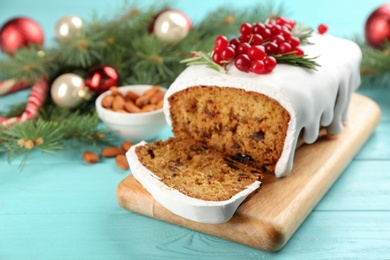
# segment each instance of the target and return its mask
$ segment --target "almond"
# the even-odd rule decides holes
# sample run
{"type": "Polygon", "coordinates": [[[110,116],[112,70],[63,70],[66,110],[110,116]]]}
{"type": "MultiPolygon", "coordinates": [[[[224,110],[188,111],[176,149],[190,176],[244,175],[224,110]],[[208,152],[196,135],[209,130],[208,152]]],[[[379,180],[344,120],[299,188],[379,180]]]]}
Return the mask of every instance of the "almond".
{"type": "Polygon", "coordinates": [[[128,112],[133,113],[137,113],[141,112],[141,109],[137,106],[131,101],[127,101],[124,105],[124,109],[128,112]]]}
{"type": "Polygon", "coordinates": [[[161,91],[154,93],[150,98],[150,103],[152,104],[156,104],[161,100],[164,98],[165,93],[161,91]]]}
{"type": "Polygon", "coordinates": [[[125,100],[129,100],[134,102],[138,97],[139,99],[139,95],[136,93],[132,91],[128,91],[126,94],[125,98],[127,99],[125,100]]]}
{"type": "Polygon", "coordinates": [[[157,106],[156,108],[156,105],[152,104],[148,104],[148,105],[143,106],[141,110],[143,112],[149,112],[155,110],[156,110],[157,106]]]}
{"type": "Polygon", "coordinates": [[[111,92],[113,96],[122,96],[122,94],[119,89],[118,87],[114,86],[112,88],[111,86],[109,90],[111,91],[111,92]]]}
{"type": "Polygon", "coordinates": [[[105,108],[111,108],[113,103],[114,97],[111,95],[107,95],[103,97],[102,102],[102,106],[105,108]]]}
{"type": "Polygon", "coordinates": [[[164,103],[164,99],[160,100],[156,105],[157,109],[163,108],[164,103]]]}
{"type": "Polygon", "coordinates": [[[125,152],[125,151],[118,147],[114,146],[109,146],[111,147],[106,147],[101,150],[101,155],[104,157],[114,157],[120,154],[124,154],[125,152]]]}
{"type": "Polygon", "coordinates": [[[83,157],[84,161],[91,164],[96,163],[99,161],[99,156],[96,154],[92,152],[88,151],[86,151],[85,153],[84,151],[83,157]]]}
{"type": "Polygon", "coordinates": [[[123,97],[119,95],[116,95],[113,101],[112,107],[114,111],[121,110],[125,109],[124,108],[125,101],[123,97]]]}
{"type": "Polygon", "coordinates": [[[125,155],[121,154],[120,154],[118,155],[117,155],[115,160],[118,167],[125,170],[129,169],[129,165],[125,155]]]}
{"type": "Polygon", "coordinates": [[[152,87],[146,91],[144,92],[143,96],[150,98],[151,96],[155,94],[155,93],[160,91],[160,86],[154,86],[152,87]]]}
{"type": "Polygon", "coordinates": [[[145,96],[140,96],[135,102],[136,105],[141,108],[149,103],[149,97],[145,96]]]}
{"type": "Polygon", "coordinates": [[[147,112],[158,109],[163,107],[163,104],[165,92],[161,90],[161,87],[156,85],[150,88],[141,95],[135,92],[130,90],[123,94],[120,91],[118,87],[114,86],[110,88],[111,93],[104,96],[102,100],[102,105],[105,109],[116,112],[121,113],[134,113],[147,112]]]}
{"type": "Polygon", "coordinates": [[[123,143],[122,141],[121,147],[124,151],[128,151],[130,148],[130,147],[134,145],[132,142],[128,141],[124,141],[123,143]]]}

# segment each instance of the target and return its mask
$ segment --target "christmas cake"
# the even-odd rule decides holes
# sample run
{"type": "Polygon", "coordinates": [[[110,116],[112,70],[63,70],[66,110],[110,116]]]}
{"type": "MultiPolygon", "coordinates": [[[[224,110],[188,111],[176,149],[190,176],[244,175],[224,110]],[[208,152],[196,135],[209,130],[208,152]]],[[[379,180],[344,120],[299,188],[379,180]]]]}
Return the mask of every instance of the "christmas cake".
{"type": "Polygon", "coordinates": [[[272,172],[278,178],[289,175],[293,167],[294,156],[298,140],[311,144],[316,141],[321,128],[326,128],[328,134],[339,134],[347,120],[347,112],[351,95],[360,83],[359,69],[361,54],[359,47],[351,41],[327,35],[315,35],[308,40],[312,43],[301,47],[309,57],[315,57],[318,64],[317,70],[309,70],[301,67],[278,63],[271,74],[259,74],[243,71],[232,63],[226,66],[226,74],[204,65],[193,65],[184,70],[169,88],[165,96],[164,109],[168,123],[172,125],[174,137],[168,140],[149,144],[143,143],[133,147],[128,151],[127,156],[134,177],[165,207],[175,213],[191,220],[208,223],[217,223],[229,220],[240,203],[252,192],[260,186],[261,173],[272,172]]]}

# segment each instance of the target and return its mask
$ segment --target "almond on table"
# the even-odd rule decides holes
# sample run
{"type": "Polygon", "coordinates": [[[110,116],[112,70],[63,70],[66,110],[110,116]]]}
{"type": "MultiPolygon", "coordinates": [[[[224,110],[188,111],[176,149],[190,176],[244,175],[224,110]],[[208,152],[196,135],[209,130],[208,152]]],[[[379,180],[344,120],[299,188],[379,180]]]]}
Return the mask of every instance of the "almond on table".
{"type": "Polygon", "coordinates": [[[123,143],[122,141],[121,147],[124,151],[128,151],[130,148],[130,147],[134,145],[132,142],[128,141],[124,141],[123,143]]]}
{"type": "Polygon", "coordinates": [[[124,154],[125,152],[124,150],[118,147],[114,146],[109,146],[111,147],[106,147],[101,150],[101,155],[104,157],[114,157],[120,154],[124,154]]]}
{"type": "Polygon", "coordinates": [[[118,167],[125,170],[129,169],[129,165],[125,155],[121,154],[119,154],[118,156],[117,154],[115,161],[118,167]]]}
{"type": "Polygon", "coordinates": [[[83,157],[84,161],[91,164],[96,163],[99,161],[99,156],[96,154],[92,152],[88,151],[86,151],[85,153],[84,151],[83,157]]]}

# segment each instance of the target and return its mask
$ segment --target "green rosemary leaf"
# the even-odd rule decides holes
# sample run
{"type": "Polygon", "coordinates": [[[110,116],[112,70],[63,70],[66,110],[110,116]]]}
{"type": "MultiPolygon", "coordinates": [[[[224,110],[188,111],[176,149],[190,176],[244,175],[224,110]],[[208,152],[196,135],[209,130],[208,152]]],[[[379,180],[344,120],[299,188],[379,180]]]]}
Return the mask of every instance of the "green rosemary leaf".
{"type": "Polygon", "coordinates": [[[226,73],[226,71],[224,67],[219,65],[212,60],[211,55],[210,53],[206,53],[199,51],[195,51],[191,53],[193,53],[193,57],[179,61],[182,63],[184,63],[188,66],[195,65],[205,65],[210,68],[218,71],[222,73],[226,73]]]}
{"type": "Polygon", "coordinates": [[[314,30],[311,28],[307,27],[303,24],[301,23],[297,23],[294,27],[292,31],[292,34],[300,39],[300,43],[303,45],[311,44],[309,40],[314,30]]]}
{"type": "Polygon", "coordinates": [[[312,58],[307,57],[307,55],[298,56],[294,55],[294,51],[289,53],[274,55],[272,55],[277,61],[279,63],[287,64],[295,66],[301,67],[312,70],[316,70],[318,69],[316,68],[321,66],[314,60],[318,57],[310,57],[312,58]]]}

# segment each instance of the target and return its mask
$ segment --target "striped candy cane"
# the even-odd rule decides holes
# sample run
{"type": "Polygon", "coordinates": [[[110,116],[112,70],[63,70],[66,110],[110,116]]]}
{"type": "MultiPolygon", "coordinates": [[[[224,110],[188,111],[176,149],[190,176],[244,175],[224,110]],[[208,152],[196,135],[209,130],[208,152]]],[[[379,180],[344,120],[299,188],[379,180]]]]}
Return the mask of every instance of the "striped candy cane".
{"type": "Polygon", "coordinates": [[[16,122],[24,122],[27,120],[34,119],[39,113],[39,111],[44,102],[48,88],[48,84],[46,80],[42,79],[41,79],[34,84],[28,98],[25,110],[20,116],[9,118],[0,117],[0,121],[3,126],[6,126],[12,124],[16,122]]]}
{"type": "Polygon", "coordinates": [[[31,86],[27,81],[23,80],[10,79],[8,80],[7,80],[0,82],[0,96],[12,93],[29,87],[31,86]]]}

